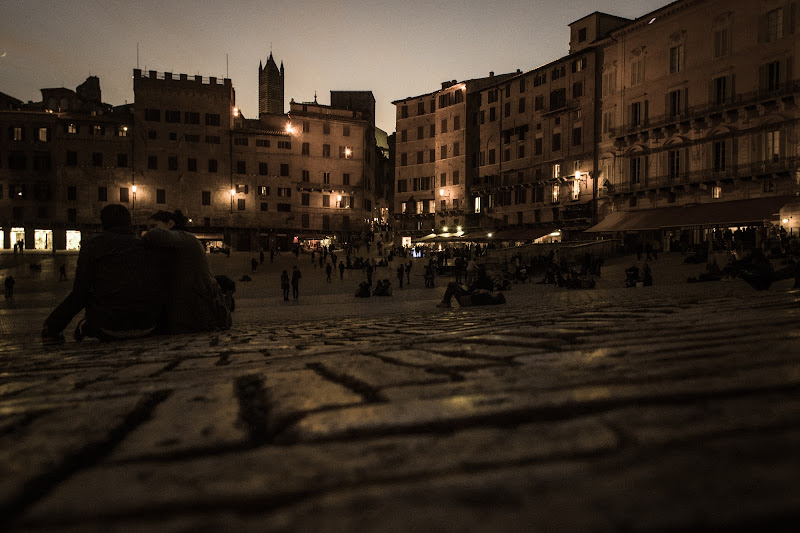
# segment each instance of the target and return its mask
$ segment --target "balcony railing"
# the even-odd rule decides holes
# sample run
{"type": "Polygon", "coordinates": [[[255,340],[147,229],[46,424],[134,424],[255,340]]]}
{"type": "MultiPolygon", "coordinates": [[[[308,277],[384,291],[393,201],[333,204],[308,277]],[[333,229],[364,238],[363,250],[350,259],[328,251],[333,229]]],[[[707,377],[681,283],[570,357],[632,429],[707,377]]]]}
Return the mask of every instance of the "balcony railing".
{"type": "Polygon", "coordinates": [[[708,182],[747,178],[755,176],[795,171],[800,165],[800,157],[788,157],[775,160],[768,160],[738,165],[730,165],[723,169],[705,169],[668,175],[642,178],[639,183],[624,182],[612,184],[608,188],[608,194],[617,194],[687,185],[708,182]]]}

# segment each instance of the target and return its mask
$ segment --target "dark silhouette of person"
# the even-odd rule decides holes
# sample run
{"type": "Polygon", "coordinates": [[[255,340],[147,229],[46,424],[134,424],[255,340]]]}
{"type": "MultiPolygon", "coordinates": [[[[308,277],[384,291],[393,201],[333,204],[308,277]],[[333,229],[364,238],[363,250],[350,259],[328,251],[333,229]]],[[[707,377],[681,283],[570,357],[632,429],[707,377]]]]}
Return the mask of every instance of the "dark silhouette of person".
{"type": "Polygon", "coordinates": [[[223,289],[219,281],[212,273],[202,243],[192,234],[186,230],[186,217],[178,210],[173,213],[160,211],[151,216],[149,222],[150,228],[142,239],[148,247],[159,252],[162,256],[167,284],[166,298],[159,329],[165,333],[180,333],[227,329],[232,325],[231,312],[234,306],[232,295],[226,292],[232,292],[233,288],[223,289]]]}
{"type": "Polygon", "coordinates": [[[296,265],[293,268],[291,279],[291,283],[293,298],[296,300],[299,296],[299,281],[301,277],[301,273],[296,265]]]}
{"type": "Polygon", "coordinates": [[[259,251],[259,264],[263,265],[265,256],[264,253],[263,249],[259,251]]]}
{"type": "Polygon", "coordinates": [[[284,301],[289,301],[290,281],[289,276],[286,270],[283,270],[281,277],[281,286],[283,294],[284,301]]]}
{"type": "Polygon", "coordinates": [[[479,266],[477,270],[476,278],[470,286],[466,288],[455,282],[449,282],[442,300],[436,307],[451,308],[451,301],[454,296],[460,306],[485,305],[491,305],[505,303],[505,296],[501,293],[493,294],[494,282],[488,275],[483,266],[479,266]]]}
{"type": "Polygon", "coordinates": [[[401,263],[398,267],[396,273],[398,280],[399,284],[399,288],[403,288],[404,274],[404,265],[401,263]]]}
{"type": "Polygon", "coordinates": [[[405,266],[405,271],[407,280],[407,284],[410,284],[410,274],[412,266],[412,260],[409,260],[407,264],[405,266]]]}
{"type": "Polygon", "coordinates": [[[338,267],[340,274],[340,280],[343,280],[343,276],[345,269],[344,262],[342,261],[340,261],[338,267]]]}
{"type": "Polygon", "coordinates": [[[259,264],[256,258],[252,258],[251,261],[251,272],[254,273],[256,272],[258,268],[258,264],[259,264]]]}
{"type": "Polygon", "coordinates": [[[67,280],[66,265],[62,264],[59,269],[60,273],[60,277],[58,281],[67,280]]]}
{"type": "Polygon", "coordinates": [[[326,278],[327,282],[331,282],[331,277],[332,271],[333,269],[331,264],[329,263],[328,262],[325,268],[326,274],[326,278]]]}
{"type": "Polygon", "coordinates": [[[160,254],[147,247],[142,239],[133,234],[130,212],[123,205],[111,204],[104,207],[100,214],[103,232],[84,240],[79,253],[72,291],[54,310],[45,321],[42,335],[43,343],[64,342],[63,331],[75,315],[85,308],[85,317],[78,326],[75,333],[76,340],[81,340],[86,335],[104,340],[139,337],[155,332],[163,303],[165,287],[163,272],[163,262],[160,254]]]}
{"type": "Polygon", "coordinates": [[[6,299],[9,299],[13,298],[13,294],[14,290],[15,280],[12,275],[8,274],[6,277],[4,282],[5,296],[6,299]]]}

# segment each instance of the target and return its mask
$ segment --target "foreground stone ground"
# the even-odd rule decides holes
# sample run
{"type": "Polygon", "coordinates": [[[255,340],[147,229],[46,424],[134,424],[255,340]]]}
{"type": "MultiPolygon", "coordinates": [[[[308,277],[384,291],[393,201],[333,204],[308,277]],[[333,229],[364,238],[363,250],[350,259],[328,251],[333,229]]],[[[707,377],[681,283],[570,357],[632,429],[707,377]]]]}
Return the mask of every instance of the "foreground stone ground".
{"type": "MultiPolygon", "coordinates": [[[[68,288],[47,261],[39,278],[25,273],[24,265],[6,262],[6,272],[17,272],[19,293],[0,309],[0,524],[13,531],[230,531],[769,530],[796,530],[800,511],[800,294],[784,281],[759,294],[740,281],[686,285],[684,281],[703,267],[687,267],[678,254],[654,262],[655,287],[622,289],[622,271],[633,259],[612,260],[594,291],[569,291],[534,284],[514,285],[503,307],[435,309],[445,283],[425,291],[420,277],[389,299],[355,300],[352,296],[361,274],[350,272],[329,284],[301,258],[304,275],[300,301],[283,303],[276,276],[293,262],[286,256],[238,286],[238,307],[231,331],[103,344],[91,341],[43,348],[36,337],[43,318],[68,288]]],[[[241,276],[249,256],[213,259],[215,271],[241,276]]]]}

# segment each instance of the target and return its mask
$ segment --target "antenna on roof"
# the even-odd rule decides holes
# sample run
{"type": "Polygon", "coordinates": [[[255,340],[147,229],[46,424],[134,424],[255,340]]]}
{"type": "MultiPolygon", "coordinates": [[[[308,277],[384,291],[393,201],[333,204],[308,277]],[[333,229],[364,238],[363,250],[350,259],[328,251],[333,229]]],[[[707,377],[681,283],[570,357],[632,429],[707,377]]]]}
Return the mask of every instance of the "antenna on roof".
{"type": "Polygon", "coordinates": [[[136,62],[137,68],[138,70],[139,68],[139,44],[137,41],[136,48],[136,56],[137,64],[136,62]]]}
{"type": "Polygon", "coordinates": [[[228,61],[228,53],[226,53],[226,78],[229,78],[228,61]]]}

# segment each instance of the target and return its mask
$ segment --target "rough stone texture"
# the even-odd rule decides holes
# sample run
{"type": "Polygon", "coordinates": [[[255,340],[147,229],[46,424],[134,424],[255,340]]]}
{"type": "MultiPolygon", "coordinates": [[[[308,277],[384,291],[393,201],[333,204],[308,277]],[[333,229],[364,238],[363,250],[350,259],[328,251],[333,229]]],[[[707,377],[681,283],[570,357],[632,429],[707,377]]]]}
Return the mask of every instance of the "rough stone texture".
{"type": "MultiPolygon", "coordinates": [[[[30,320],[46,317],[47,309],[31,310],[0,335],[0,527],[14,531],[264,531],[741,530],[794,528],[800,519],[800,429],[800,292],[779,284],[766,292],[755,292],[743,283],[678,284],[628,290],[617,286],[611,275],[593,291],[569,291],[531,284],[512,288],[503,307],[440,310],[434,307],[443,290],[408,289],[387,302],[353,303],[329,294],[329,312],[301,303],[286,304],[256,290],[242,301],[230,331],[102,344],[92,341],[52,347],[14,340],[30,320]]],[[[14,310],[0,309],[0,319],[14,310]]]]}

